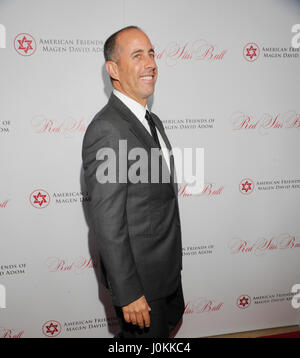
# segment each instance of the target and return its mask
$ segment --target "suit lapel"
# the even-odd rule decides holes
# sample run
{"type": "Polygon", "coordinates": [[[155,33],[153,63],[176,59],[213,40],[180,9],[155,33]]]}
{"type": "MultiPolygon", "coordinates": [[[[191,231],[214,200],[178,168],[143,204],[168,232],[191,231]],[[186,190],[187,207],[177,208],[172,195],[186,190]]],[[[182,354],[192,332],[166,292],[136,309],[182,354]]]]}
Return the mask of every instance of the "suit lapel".
{"type": "Polygon", "coordinates": [[[123,118],[127,120],[129,123],[130,130],[137,138],[146,149],[149,150],[154,147],[158,148],[158,146],[154,139],[146,129],[144,126],[134,114],[123,102],[112,93],[109,102],[111,104],[123,114],[123,118]]]}
{"type": "MultiPolygon", "coordinates": [[[[129,128],[130,130],[147,150],[150,155],[151,151],[151,148],[159,148],[152,135],[148,132],[144,126],[140,121],[128,107],[118,98],[112,93],[109,100],[109,104],[113,105],[117,109],[122,113],[122,117],[129,122],[129,128]]],[[[155,116],[153,116],[153,119],[157,128],[159,131],[169,151],[172,149],[169,141],[163,129],[162,130],[159,122],[155,116]]],[[[174,180],[174,160],[173,155],[170,155],[170,173],[172,184],[173,189],[176,195],[178,190],[177,185],[174,180]]],[[[168,166],[165,160],[163,156],[164,165],[168,166]]]]}

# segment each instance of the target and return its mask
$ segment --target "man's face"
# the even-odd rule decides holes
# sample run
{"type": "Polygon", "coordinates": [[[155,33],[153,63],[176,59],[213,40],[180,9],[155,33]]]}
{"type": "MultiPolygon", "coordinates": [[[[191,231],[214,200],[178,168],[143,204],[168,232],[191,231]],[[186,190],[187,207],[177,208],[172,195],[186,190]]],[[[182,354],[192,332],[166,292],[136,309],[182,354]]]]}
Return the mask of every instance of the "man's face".
{"type": "Polygon", "coordinates": [[[114,83],[114,87],[128,96],[132,98],[144,106],[146,105],[147,99],[154,91],[155,84],[157,77],[157,67],[154,58],[154,51],[149,39],[142,31],[135,29],[130,29],[119,34],[117,38],[117,60],[115,65],[116,72],[116,76],[111,76],[117,80],[114,83]]]}

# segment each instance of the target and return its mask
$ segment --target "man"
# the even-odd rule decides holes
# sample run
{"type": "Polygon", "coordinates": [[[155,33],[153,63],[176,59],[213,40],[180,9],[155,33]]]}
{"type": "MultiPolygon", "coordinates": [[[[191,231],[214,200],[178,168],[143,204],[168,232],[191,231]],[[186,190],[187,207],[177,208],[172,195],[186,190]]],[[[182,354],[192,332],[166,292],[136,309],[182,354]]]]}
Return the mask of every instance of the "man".
{"type": "Polygon", "coordinates": [[[169,337],[170,332],[180,320],[184,311],[184,302],[181,283],[182,255],[180,220],[177,196],[177,184],[174,179],[174,158],[163,149],[172,150],[160,119],[148,111],[147,99],[153,93],[157,75],[157,68],[154,57],[154,50],[146,34],[134,25],[118,31],[108,38],[104,46],[106,68],[110,76],[114,90],[107,105],[94,117],[85,134],[82,153],[87,189],[91,197],[90,216],[100,254],[102,269],[102,281],[110,291],[113,303],[120,320],[123,337],[169,337]],[[137,163],[128,153],[135,151],[148,154],[148,159],[140,155],[139,165],[135,174],[133,169],[137,163]],[[116,165],[116,180],[105,181],[106,173],[116,165]],[[110,156],[111,152],[102,152],[108,148],[114,151],[116,157],[110,156]],[[140,177],[148,180],[134,181],[138,171],[140,177]],[[159,159],[159,170],[151,164],[159,159]],[[161,148],[164,154],[154,154],[161,148]],[[155,161],[151,162],[150,157],[152,152],[155,161]],[[152,177],[158,178],[155,183],[151,182],[152,177]]]}

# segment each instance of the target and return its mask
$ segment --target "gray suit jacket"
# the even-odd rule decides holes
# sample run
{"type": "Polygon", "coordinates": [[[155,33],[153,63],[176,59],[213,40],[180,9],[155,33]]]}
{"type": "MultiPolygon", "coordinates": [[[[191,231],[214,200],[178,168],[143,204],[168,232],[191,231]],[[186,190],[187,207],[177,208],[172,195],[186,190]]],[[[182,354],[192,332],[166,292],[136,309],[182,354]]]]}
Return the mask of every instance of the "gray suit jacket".
{"type": "MultiPolygon", "coordinates": [[[[161,164],[159,172],[159,180],[156,184],[150,182],[152,166],[150,158],[151,148],[158,148],[157,144],[143,125],[122,101],[112,94],[106,106],[92,120],[86,131],[83,142],[82,155],[85,180],[88,192],[91,197],[90,208],[90,218],[101,260],[102,270],[101,280],[110,291],[114,306],[124,306],[144,295],[148,301],[164,297],[174,292],[180,281],[180,275],[182,267],[182,250],[180,220],[177,195],[177,184],[174,180],[174,159],[171,155],[171,182],[163,182],[163,172],[162,168],[167,169],[164,157],[160,156],[161,164]],[[131,183],[127,176],[127,182],[119,182],[118,177],[116,183],[100,183],[96,176],[97,168],[108,159],[97,160],[97,152],[105,146],[115,150],[117,167],[119,162],[119,140],[127,140],[127,151],[137,147],[144,148],[149,155],[149,160],[139,169],[140,173],[148,169],[149,183],[131,183]]],[[[159,118],[152,114],[157,127],[169,150],[171,146],[164,130],[163,125],[159,118]]],[[[131,160],[127,155],[120,160],[127,160],[127,166],[128,170],[137,159],[131,160]]]]}

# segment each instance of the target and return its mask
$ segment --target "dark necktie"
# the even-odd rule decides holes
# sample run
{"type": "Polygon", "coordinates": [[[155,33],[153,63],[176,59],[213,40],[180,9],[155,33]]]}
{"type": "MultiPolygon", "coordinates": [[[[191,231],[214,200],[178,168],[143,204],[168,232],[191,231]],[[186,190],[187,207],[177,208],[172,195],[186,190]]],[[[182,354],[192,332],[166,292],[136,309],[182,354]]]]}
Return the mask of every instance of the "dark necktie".
{"type": "Polygon", "coordinates": [[[151,116],[148,110],[146,110],[146,112],[145,117],[149,125],[151,133],[154,139],[158,145],[161,150],[161,147],[159,141],[155,124],[152,117],[151,116]]]}

